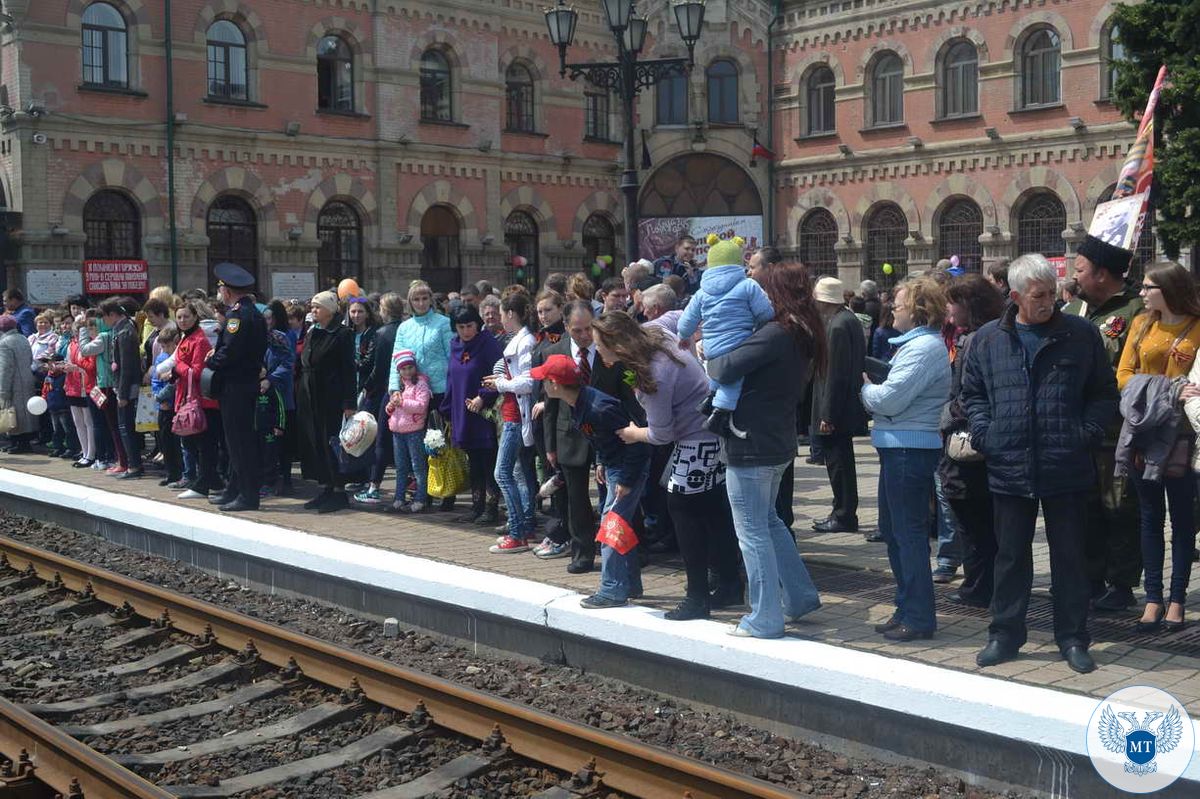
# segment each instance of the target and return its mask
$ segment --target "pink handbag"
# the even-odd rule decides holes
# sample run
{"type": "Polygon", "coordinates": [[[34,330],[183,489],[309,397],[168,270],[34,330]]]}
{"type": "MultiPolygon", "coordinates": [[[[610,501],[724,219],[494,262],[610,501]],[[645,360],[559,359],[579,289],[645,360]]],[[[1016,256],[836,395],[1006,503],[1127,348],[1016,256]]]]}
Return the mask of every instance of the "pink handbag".
{"type": "MultiPolygon", "coordinates": [[[[199,392],[194,390],[192,385],[188,385],[184,401],[174,415],[171,428],[173,433],[177,436],[182,437],[197,435],[207,431],[207,419],[201,403],[199,392]]],[[[191,378],[189,383],[195,383],[195,371],[190,372],[191,378]]]]}

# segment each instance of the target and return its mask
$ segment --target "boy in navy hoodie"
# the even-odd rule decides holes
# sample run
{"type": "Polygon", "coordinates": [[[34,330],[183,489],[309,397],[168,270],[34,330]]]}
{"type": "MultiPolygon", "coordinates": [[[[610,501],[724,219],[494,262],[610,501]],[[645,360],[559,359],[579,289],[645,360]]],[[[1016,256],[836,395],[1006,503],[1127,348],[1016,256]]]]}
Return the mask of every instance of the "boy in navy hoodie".
{"type": "Polygon", "coordinates": [[[572,423],[591,443],[597,459],[597,479],[608,486],[597,540],[601,543],[602,563],[601,584],[597,593],[581,600],[581,606],[592,609],[618,607],[643,594],[636,536],[631,525],[645,486],[649,469],[650,447],[646,443],[624,444],[616,433],[633,422],[620,400],[584,384],[579,367],[568,355],[556,354],[531,371],[531,377],[542,382],[548,397],[561,400],[572,407],[572,423]]]}

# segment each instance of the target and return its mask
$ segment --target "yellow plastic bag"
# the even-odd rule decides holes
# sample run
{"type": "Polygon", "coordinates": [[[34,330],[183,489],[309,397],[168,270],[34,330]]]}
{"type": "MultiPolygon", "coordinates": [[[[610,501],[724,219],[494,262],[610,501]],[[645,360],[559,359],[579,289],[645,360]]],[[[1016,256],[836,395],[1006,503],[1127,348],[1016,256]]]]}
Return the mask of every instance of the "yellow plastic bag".
{"type": "Polygon", "coordinates": [[[442,499],[456,496],[468,486],[468,467],[466,453],[460,449],[448,445],[437,455],[428,456],[427,492],[430,497],[442,499]]]}
{"type": "Polygon", "coordinates": [[[135,432],[140,433],[157,432],[159,428],[158,422],[159,404],[154,398],[150,388],[142,387],[137,402],[135,421],[135,432]]]}

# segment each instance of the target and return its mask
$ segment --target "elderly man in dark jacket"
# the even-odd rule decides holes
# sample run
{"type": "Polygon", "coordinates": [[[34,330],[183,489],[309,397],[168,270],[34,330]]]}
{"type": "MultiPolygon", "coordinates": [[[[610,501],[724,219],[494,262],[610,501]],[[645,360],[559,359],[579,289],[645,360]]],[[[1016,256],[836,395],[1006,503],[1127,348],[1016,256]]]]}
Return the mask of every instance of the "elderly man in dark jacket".
{"type": "Polygon", "coordinates": [[[1084,550],[1087,495],[1095,483],[1092,450],[1101,443],[1106,427],[1116,412],[1119,399],[1115,376],[1096,327],[1086,320],[1054,310],[1056,273],[1042,255],[1027,255],[1016,259],[1008,268],[1012,302],[1000,319],[986,324],[975,335],[965,368],[962,396],[967,412],[972,446],[985,455],[993,499],[997,552],[988,645],[977,655],[978,666],[987,667],[1013,659],[1026,640],[1025,618],[1032,584],[1032,544],[1039,503],[1044,517],[1052,570],[1055,640],[1070,668],[1084,674],[1096,668],[1087,650],[1090,640],[1087,628],[1089,593],[1084,550]]]}

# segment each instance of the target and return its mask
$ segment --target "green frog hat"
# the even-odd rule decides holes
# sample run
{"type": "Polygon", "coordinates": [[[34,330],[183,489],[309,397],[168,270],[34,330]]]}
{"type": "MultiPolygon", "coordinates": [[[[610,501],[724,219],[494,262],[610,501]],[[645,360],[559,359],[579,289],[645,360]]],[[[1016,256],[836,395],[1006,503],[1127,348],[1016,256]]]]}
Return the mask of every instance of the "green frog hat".
{"type": "Polygon", "coordinates": [[[707,267],[715,267],[733,265],[744,266],[743,251],[745,241],[742,237],[738,236],[722,240],[716,233],[710,233],[706,239],[709,249],[707,253],[707,267]]]}

